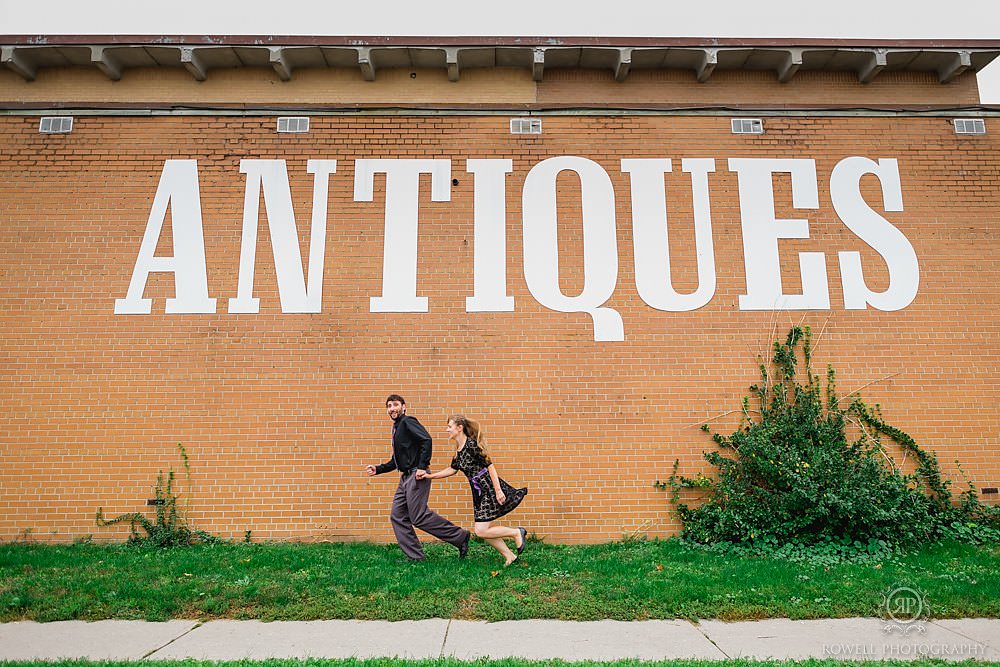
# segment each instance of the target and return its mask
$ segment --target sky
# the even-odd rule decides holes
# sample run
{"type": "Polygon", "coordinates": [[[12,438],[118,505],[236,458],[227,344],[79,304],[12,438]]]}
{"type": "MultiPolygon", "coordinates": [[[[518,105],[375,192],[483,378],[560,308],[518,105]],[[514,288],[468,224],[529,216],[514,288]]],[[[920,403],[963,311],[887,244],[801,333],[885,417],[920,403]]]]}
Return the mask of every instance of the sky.
{"type": "MultiPolygon", "coordinates": [[[[0,0],[0,42],[3,34],[266,35],[384,36],[564,36],[647,37],[727,37],[915,39],[985,39],[1000,42],[1000,0],[964,0],[956,5],[908,0],[837,0],[833,2],[804,2],[797,0],[707,0],[679,3],[668,0],[633,0],[629,2],[595,2],[591,0],[514,0],[482,2],[446,2],[442,0],[381,0],[362,2],[231,0],[176,1],[152,3],[139,0],[104,0],[93,2],[0,0]]],[[[1000,57],[979,74],[982,103],[1000,104],[1000,57]]]]}

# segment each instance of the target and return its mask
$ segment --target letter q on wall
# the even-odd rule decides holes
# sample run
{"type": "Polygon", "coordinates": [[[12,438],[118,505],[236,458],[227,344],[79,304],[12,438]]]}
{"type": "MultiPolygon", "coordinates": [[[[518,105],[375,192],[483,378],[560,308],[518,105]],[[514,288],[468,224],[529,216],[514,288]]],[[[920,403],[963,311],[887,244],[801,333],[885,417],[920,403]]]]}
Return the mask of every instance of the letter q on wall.
{"type": "Polygon", "coordinates": [[[522,196],[525,281],[533,297],[543,306],[559,312],[586,312],[593,318],[595,341],[624,341],[623,318],[616,310],[602,306],[612,295],[616,286],[618,267],[614,189],[608,173],[596,162],[581,157],[561,156],[547,159],[534,166],[526,176],[522,196]],[[580,178],[583,233],[584,285],[582,292],[576,296],[565,296],[559,287],[557,185],[557,178],[562,171],[572,171],[580,178]]]}

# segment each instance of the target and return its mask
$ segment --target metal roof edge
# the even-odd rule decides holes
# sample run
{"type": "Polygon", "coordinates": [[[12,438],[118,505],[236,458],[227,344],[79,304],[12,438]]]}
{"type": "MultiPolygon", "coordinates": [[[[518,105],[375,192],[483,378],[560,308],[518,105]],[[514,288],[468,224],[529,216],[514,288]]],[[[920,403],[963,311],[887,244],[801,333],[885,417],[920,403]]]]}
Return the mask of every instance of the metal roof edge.
{"type": "Polygon", "coordinates": [[[521,105],[423,105],[405,106],[372,104],[335,106],[320,104],[273,105],[223,104],[166,104],[156,105],[135,103],[93,104],[0,103],[0,116],[30,116],[53,115],[92,116],[157,116],[170,115],[269,116],[304,114],[315,116],[506,116],[515,115],[536,117],[553,116],[702,115],[730,116],[751,114],[766,117],[907,116],[920,117],[1000,117],[1000,105],[847,105],[837,106],[736,104],[732,105],[687,104],[633,105],[628,107],[564,106],[528,107],[521,105]]]}

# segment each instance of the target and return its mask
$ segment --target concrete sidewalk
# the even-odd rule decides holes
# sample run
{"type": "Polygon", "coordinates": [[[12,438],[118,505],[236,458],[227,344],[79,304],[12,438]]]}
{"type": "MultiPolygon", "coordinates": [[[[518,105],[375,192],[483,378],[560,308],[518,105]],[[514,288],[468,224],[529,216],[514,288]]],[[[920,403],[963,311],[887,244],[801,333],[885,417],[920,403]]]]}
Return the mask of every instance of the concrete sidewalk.
{"type": "Polygon", "coordinates": [[[220,620],[207,622],[176,620],[166,622],[114,621],[17,622],[0,624],[0,659],[35,659],[84,658],[98,660],[160,660],[188,658],[218,660],[325,657],[386,657],[425,658],[450,657],[466,660],[509,657],[576,660],[704,658],[711,659],[741,658],[778,659],[832,658],[851,659],[909,659],[927,657],[1000,661],[1000,619],[967,619],[926,621],[903,628],[887,629],[885,621],[871,617],[798,621],[783,619],[731,623],[709,620],[693,623],[685,620],[572,622],[548,620],[509,621],[493,623],[440,619],[416,621],[334,621],[272,622],[220,620]]]}

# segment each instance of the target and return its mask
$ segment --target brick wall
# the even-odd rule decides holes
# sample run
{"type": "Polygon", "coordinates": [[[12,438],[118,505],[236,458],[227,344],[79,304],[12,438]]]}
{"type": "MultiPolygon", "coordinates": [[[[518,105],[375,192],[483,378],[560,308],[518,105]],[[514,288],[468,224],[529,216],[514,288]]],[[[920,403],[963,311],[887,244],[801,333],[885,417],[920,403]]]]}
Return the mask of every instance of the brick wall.
{"type": "MultiPolygon", "coordinates": [[[[510,136],[506,116],[315,116],[307,135],[276,135],[273,117],[186,117],[78,116],[72,135],[40,136],[37,116],[0,117],[0,540],[26,535],[61,542],[91,533],[98,539],[121,539],[126,531],[93,525],[97,507],[112,515],[144,508],[158,470],[174,469],[188,490],[177,442],[190,456],[190,515],[196,528],[238,538],[247,529],[260,539],[392,539],[387,516],[396,476],[364,477],[364,464],[388,460],[390,423],[383,410],[384,396],[397,391],[436,438],[434,468],[446,466],[451,454],[442,433],[447,414],[460,411],[483,421],[500,475],[532,492],[511,520],[558,542],[609,540],[635,530],[666,536],[678,528],[663,493],[652,488],[678,458],[690,473],[703,468],[700,455],[712,442],[696,427],[708,418],[722,430],[734,428],[739,401],[756,374],[755,356],[793,323],[809,323],[817,334],[816,368],[837,367],[841,392],[858,389],[890,419],[935,452],[951,475],[957,459],[978,488],[1000,484],[997,359],[1000,333],[1000,153],[996,131],[981,137],[956,137],[947,117],[768,117],[762,137],[731,135],[726,116],[546,116],[541,137],[510,136]],[[625,342],[595,342],[590,316],[554,312],[539,305],[524,286],[520,187],[533,164],[559,154],[587,157],[604,167],[615,186],[619,274],[611,305],[624,317],[625,342]],[[811,158],[817,162],[819,210],[793,210],[787,176],[774,178],[776,216],[810,218],[810,238],[780,243],[785,291],[798,290],[798,251],[826,252],[832,309],[802,312],[739,311],[737,298],[745,289],[737,180],[725,160],[737,157],[811,158]],[[261,217],[255,279],[260,314],[230,314],[227,299],[236,296],[244,193],[241,158],[286,159],[303,255],[307,257],[312,188],[307,159],[338,159],[331,179],[322,313],[285,315],[280,310],[268,228],[261,217]],[[693,312],[663,313],[644,304],[635,290],[629,183],[621,158],[670,157],[675,165],[666,181],[675,286],[695,288],[690,178],[680,170],[681,157],[715,157],[718,169],[709,177],[718,289],[709,304],[693,312]],[[885,289],[888,280],[882,259],[838,221],[828,193],[830,172],[840,159],[854,155],[898,159],[905,211],[884,213],[912,243],[920,263],[920,292],[905,310],[844,310],[836,251],[860,251],[870,288],[885,289]],[[114,300],[125,296],[165,159],[198,159],[209,290],[219,303],[216,315],[165,315],[163,302],[174,294],[170,274],[152,274],[145,293],[154,300],[151,315],[114,315],[114,300]],[[429,298],[428,313],[371,313],[368,301],[382,289],[384,179],[376,179],[374,202],[353,199],[355,158],[452,158],[451,202],[431,202],[429,179],[421,187],[417,292],[429,298]],[[510,157],[514,169],[507,179],[507,284],[517,306],[513,313],[467,313],[464,304],[473,287],[473,184],[465,159],[510,157]]],[[[560,177],[559,261],[562,291],[573,295],[584,287],[578,181],[560,177]]],[[[467,484],[458,477],[436,482],[431,507],[466,524],[472,522],[467,484]]],[[[870,206],[882,210],[877,180],[868,177],[862,187],[870,206]]],[[[157,254],[172,254],[167,223],[157,254]]]]}

